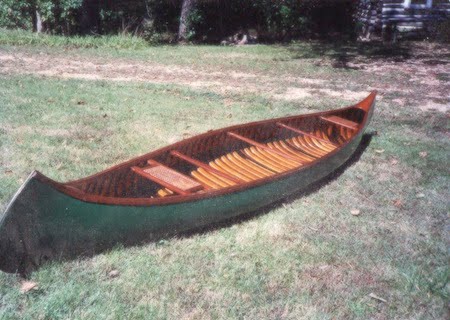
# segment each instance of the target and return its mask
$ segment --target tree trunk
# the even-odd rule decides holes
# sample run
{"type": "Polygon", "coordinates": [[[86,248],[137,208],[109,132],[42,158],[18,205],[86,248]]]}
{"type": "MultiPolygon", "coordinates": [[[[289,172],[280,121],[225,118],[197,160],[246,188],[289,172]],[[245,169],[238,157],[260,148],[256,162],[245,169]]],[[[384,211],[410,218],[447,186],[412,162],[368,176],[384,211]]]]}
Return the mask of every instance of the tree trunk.
{"type": "Polygon", "coordinates": [[[43,30],[42,19],[40,14],[38,10],[37,9],[35,13],[36,15],[36,24],[35,29],[36,27],[36,33],[41,33],[43,30]]]}
{"type": "Polygon", "coordinates": [[[98,0],[83,0],[82,6],[81,27],[81,33],[84,34],[100,33],[100,5],[98,0]]]}
{"type": "Polygon", "coordinates": [[[195,4],[196,0],[183,0],[181,13],[180,17],[180,21],[178,35],[178,40],[182,42],[186,41],[188,36],[189,28],[189,17],[195,7],[195,4]]]}

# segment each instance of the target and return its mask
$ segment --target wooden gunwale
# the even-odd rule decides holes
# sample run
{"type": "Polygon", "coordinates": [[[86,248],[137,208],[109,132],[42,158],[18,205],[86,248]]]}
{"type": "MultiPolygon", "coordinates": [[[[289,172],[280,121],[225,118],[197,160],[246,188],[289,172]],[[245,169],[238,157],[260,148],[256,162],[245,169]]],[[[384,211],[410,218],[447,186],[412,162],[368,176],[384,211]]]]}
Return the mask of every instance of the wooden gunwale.
{"type": "Polygon", "coordinates": [[[214,130],[183,140],[129,160],[87,177],[65,183],[60,183],[51,179],[36,171],[35,177],[43,183],[46,183],[62,193],[84,202],[108,205],[137,206],[152,206],[167,205],[185,202],[197,201],[202,199],[222,196],[228,194],[236,193],[250,188],[280,180],[298,171],[307,169],[319,163],[327,160],[346,146],[366,127],[370,111],[375,102],[376,91],[372,91],[370,95],[358,103],[347,107],[315,113],[278,118],[252,122],[214,130]],[[251,125],[261,125],[292,120],[296,120],[311,117],[320,117],[331,113],[348,111],[354,108],[360,109],[366,112],[364,117],[359,125],[358,129],[353,131],[353,136],[349,139],[345,140],[339,147],[322,157],[296,168],[261,179],[220,189],[213,189],[199,193],[195,193],[185,196],[177,195],[169,197],[159,198],[130,198],[108,197],[88,194],[72,186],[72,184],[82,183],[86,181],[115,170],[126,168],[130,168],[140,162],[144,162],[148,159],[170,151],[201,138],[207,137],[230,131],[241,129],[251,125]]]}

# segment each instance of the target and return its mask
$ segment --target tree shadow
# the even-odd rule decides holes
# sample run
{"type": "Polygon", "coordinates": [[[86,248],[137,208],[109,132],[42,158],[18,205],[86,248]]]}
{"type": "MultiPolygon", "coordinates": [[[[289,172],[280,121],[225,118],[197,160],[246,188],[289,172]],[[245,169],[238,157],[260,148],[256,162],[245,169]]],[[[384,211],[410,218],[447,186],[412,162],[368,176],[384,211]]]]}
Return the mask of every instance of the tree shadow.
{"type": "MultiPolygon", "coordinates": [[[[347,41],[315,41],[310,43],[310,49],[306,50],[300,46],[290,46],[288,49],[292,55],[292,59],[314,59],[327,58],[332,60],[332,65],[334,68],[351,69],[362,69],[357,63],[364,64],[381,61],[398,62],[404,62],[414,58],[423,60],[424,63],[432,65],[448,63],[448,50],[422,50],[417,45],[410,41],[399,42],[395,43],[378,41],[365,42],[347,41]]],[[[436,49],[441,49],[437,44],[436,49]]]]}

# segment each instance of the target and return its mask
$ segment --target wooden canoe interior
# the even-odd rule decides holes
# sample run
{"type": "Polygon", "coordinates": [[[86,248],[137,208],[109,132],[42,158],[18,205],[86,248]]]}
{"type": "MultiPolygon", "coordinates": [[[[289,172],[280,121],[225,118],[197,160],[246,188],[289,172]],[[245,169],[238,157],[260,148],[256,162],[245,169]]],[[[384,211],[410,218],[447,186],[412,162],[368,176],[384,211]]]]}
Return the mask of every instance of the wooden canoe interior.
{"type": "Polygon", "coordinates": [[[364,118],[365,111],[356,107],[317,115],[293,117],[244,125],[216,131],[198,136],[167,147],[128,162],[90,177],[65,184],[87,194],[106,197],[147,198],[170,197],[179,195],[183,196],[226,188],[262,179],[267,179],[287,171],[304,166],[318,160],[342,145],[356,134],[364,118]]]}

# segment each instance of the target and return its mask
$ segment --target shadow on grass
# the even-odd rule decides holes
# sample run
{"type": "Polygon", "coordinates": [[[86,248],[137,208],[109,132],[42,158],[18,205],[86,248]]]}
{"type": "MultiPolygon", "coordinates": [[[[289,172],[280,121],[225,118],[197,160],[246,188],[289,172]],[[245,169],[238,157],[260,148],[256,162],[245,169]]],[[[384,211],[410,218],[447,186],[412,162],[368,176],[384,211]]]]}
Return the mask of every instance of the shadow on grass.
{"type": "Polygon", "coordinates": [[[302,50],[305,48],[293,46],[289,49],[294,59],[328,58],[333,61],[332,66],[336,68],[351,69],[361,69],[358,66],[350,65],[352,63],[364,63],[380,61],[404,62],[414,58],[418,58],[422,60],[424,64],[432,65],[443,64],[448,64],[448,53],[444,50],[431,51],[429,50],[421,50],[411,42],[391,43],[387,43],[379,41],[365,42],[322,41],[311,43],[308,50],[302,50]]]}
{"type": "Polygon", "coordinates": [[[349,167],[358,161],[368,146],[369,146],[373,136],[378,134],[375,132],[374,132],[364,134],[358,147],[350,158],[336,170],[329,175],[311,184],[308,189],[293,194],[285,198],[255,211],[249,212],[225,221],[179,234],[178,237],[183,238],[198,234],[205,234],[209,232],[244,222],[268,213],[273,210],[280,207],[284,204],[289,204],[301,197],[309,195],[316,192],[323,187],[336,179],[349,167]]]}

